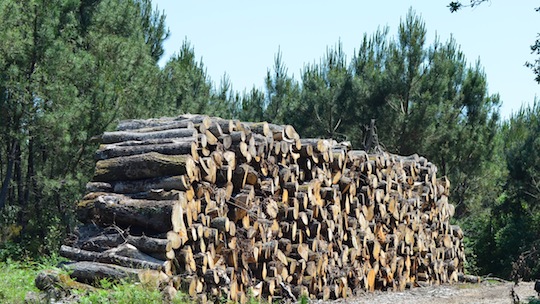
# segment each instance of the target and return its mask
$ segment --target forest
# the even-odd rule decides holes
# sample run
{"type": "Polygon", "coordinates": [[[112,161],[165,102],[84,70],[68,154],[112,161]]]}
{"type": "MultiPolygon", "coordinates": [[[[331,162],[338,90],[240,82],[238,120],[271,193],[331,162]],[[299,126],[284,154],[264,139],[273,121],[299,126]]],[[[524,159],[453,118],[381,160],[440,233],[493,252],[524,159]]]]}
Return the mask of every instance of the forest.
{"type": "MultiPolygon", "coordinates": [[[[540,278],[540,204],[540,104],[524,107],[507,119],[502,119],[498,111],[502,102],[497,94],[488,91],[488,79],[479,61],[468,62],[455,39],[426,41],[427,28],[421,17],[410,9],[395,32],[383,27],[374,33],[365,33],[355,54],[345,54],[340,43],[328,47],[317,63],[305,64],[298,80],[290,76],[280,53],[275,54],[273,66],[266,71],[265,88],[241,92],[233,91],[231,81],[225,77],[216,83],[211,80],[189,40],[161,67],[158,62],[164,54],[163,43],[169,36],[165,13],[155,10],[151,0],[5,0],[0,2],[0,96],[0,261],[28,259],[39,256],[55,254],[76,226],[75,207],[94,171],[95,136],[114,128],[119,120],[197,113],[245,121],[262,121],[292,125],[301,136],[349,141],[357,149],[364,149],[366,130],[372,120],[376,122],[378,139],[386,151],[403,155],[420,154],[436,164],[439,176],[447,176],[451,184],[451,201],[456,207],[455,222],[465,230],[466,270],[472,274],[525,279],[540,278]]],[[[540,81],[540,70],[537,61],[531,64],[531,81],[540,81]]],[[[540,44],[538,40],[530,49],[538,55],[540,44]]]]}

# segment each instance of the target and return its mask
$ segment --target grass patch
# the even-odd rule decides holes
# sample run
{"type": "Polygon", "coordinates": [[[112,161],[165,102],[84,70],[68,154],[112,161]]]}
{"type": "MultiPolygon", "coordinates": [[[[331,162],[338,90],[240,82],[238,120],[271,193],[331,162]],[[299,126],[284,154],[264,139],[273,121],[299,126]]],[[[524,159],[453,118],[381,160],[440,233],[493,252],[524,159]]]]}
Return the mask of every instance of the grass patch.
{"type": "Polygon", "coordinates": [[[111,303],[121,304],[136,303],[162,303],[162,297],[159,291],[145,289],[140,286],[130,283],[113,284],[103,280],[102,285],[103,289],[98,290],[81,296],[78,301],[79,303],[86,304],[111,303]]]}
{"type": "Polygon", "coordinates": [[[0,285],[0,303],[24,303],[25,296],[29,291],[36,292],[40,291],[34,286],[34,280],[39,271],[51,265],[46,265],[29,261],[16,261],[8,260],[4,262],[0,262],[0,278],[2,278],[2,282],[0,285]]]}
{"type": "MultiPolygon", "coordinates": [[[[15,303],[13,304],[25,303],[25,298],[28,292],[41,292],[35,287],[34,280],[40,271],[53,268],[58,264],[59,260],[54,258],[49,258],[43,262],[27,261],[21,261],[7,260],[0,263],[0,276],[1,280],[0,289],[0,303],[15,303]]],[[[72,290],[72,294],[77,303],[90,304],[106,303],[117,304],[130,304],[135,303],[150,304],[154,303],[159,304],[163,303],[163,296],[158,289],[144,286],[138,283],[126,282],[114,283],[103,279],[100,283],[100,288],[91,292],[79,290],[72,290]]],[[[189,296],[179,291],[177,295],[170,303],[183,304],[194,303],[189,296]]],[[[267,303],[267,301],[260,301],[250,296],[248,302],[252,304],[267,303]]],[[[309,299],[305,297],[298,298],[298,303],[304,304],[309,303],[309,299]]],[[[225,299],[221,299],[220,303],[233,303],[225,299]]]]}
{"type": "MultiPolygon", "coordinates": [[[[25,298],[28,292],[40,292],[35,286],[34,281],[39,272],[45,269],[53,269],[58,263],[58,259],[51,258],[42,262],[5,260],[5,262],[0,262],[0,276],[1,280],[0,289],[0,303],[15,303],[13,304],[25,303],[25,298]]],[[[112,283],[102,279],[101,284],[101,288],[93,292],[72,290],[72,293],[76,295],[77,303],[112,303],[116,304],[147,303],[163,303],[163,298],[159,290],[150,288],[146,288],[136,283],[125,282],[119,283],[112,283]]],[[[171,303],[179,304],[190,303],[189,298],[182,294],[180,292],[171,303]]]]}
{"type": "MultiPolygon", "coordinates": [[[[154,288],[145,287],[138,283],[127,282],[115,283],[105,280],[100,281],[101,289],[80,295],[78,299],[78,303],[89,304],[99,304],[103,303],[122,304],[140,303],[149,304],[159,304],[163,303],[163,297],[161,293],[158,289],[154,288]]],[[[191,303],[188,296],[187,296],[179,292],[176,297],[170,303],[178,304],[191,303]]]]}

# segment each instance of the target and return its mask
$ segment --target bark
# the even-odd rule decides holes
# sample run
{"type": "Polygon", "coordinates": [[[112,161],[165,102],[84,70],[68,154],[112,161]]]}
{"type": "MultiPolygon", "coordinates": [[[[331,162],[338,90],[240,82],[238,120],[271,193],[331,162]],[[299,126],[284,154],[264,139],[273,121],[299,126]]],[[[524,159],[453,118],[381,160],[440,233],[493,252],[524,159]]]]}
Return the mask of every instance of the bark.
{"type": "Polygon", "coordinates": [[[172,138],[161,138],[141,140],[131,140],[110,144],[102,144],[99,149],[106,149],[112,147],[121,147],[134,146],[155,145],[172,144],[176,143],[187,142],[199,142],[197,135],[192,137],[172,138]]]}
{"type": "Polygon", "coordinates": [[[170,176],[186,174],[193,177],[195,165],[191,156],[183,155],[165,155],[154,152],[143,154],[97,161],[96,165],[96,169],[94,177],[94,181],[102,182],[128,180],[138,180],[166,176],[170,176]]]}
{"type": "Polygon", "coordinates": [[[192,156],[196,154],[197,148],[196,140],[194,137],[191,141],[180,141],[166,144],[126,146],[117,146],[109,145],[104,147],[96,152],[95,157],[96,159],[101,160],[118,157],[137,155],[151,152],[155,152],[167,155],[179,155],[186,154],[192,156]]]}
{"type": "Polygon", "coordinates": [[[175,129],[179,129],[194,128],[194,123],[190,121],[177,121],[162,119],[151,119],[147,120],[135,120],[120,122],[117,128],[118,131],[150,132],[161,131],[175,129]]]}
{"type": "Polygon", "coordinates": [[[191,137],[196,135],[197,131],[192,128],[187,128],[183,129],[176,129],[166,130],[151,132],[133,132],[125,131],[105,132],[102,136],[100,141],[104,144],[109,144],[121,142],[125,141],[157,139],[172,138],[176,138],[191,137]]]}
{"type": "Polygon", "coordinates": [[[13,177],[13,173],[15,161],[14,160],[17,148],[16,149],[17,145],[16,143],[12,143],[11,148],[11,150],[7,158],[7,167],[6,174],[2,183],[2,186],[0,190],[0,210],[4,208],[7,199],[10,183],[13,177]]]}
{"type": "Polygon", "coordinates": [[[79,220],[84,223],[95,223],[104,226],[109,226],[115,224],[123,228],[134,226],[152,231],[161,232],[166,232],[172,229],[171,217],[172,211],[172,207],[176,201],[166,200],[157,201],[149,200],[137,200],[121,195],[109,194],[111,195],[101,195],[93,199],[80,202],[77,207],[77,215],[79,220]]]}
{"type": "Polygon", "coordinates": [[[88,261],[104,263],[117,265],[127,267],[142,269],[165,270],[167,262],[158,260],[150,256],[141,253],[136,250],[124,250],[125,246],[116,248],[103,252],[96,252],[84,250],[64,245],[62,245],[60,249],[60,255],[66,258],[77,261],[88,261]]]}
{"type": "MultiPolygon", "coordinates": [[[[18,206],[23,206],[24,192],[24,188],[22,168],[22,154],[21,150],[20,145],[21,144],[17,143],[17,147],[15,155],[14,167],[15,173],[14,171],[15,177],[14,175],[16,185],[16,189],[17,195],[16,194],[17,202],[18,206]]],[[[34,209],[38,211],[40,210],[39,206],[35,206],[38,208],[34,209]]]]}
{"type": "MultiPolygon", "coordinates": [[[[95,287],[75,281],[67,275],[62,273],[57,269],[53,270],[45,270],[40,272],[35,279],[35,285],[39,290],[44,291],[48,293],[55,294],[55,296],[67,297],[70,290],[89,291],[94,291],[97,289],[95,287]]],[[[25,303],[45,303],[46,299],[42,298],[40,299],[36,298],[35,301],[28,301],[28,294],[25,298],[25,303]]]]}
{"type": "Polygon", "coordinates": [[[97,283],[103,279],[108,279],[116,281],[120,281],[125,280],[130,281],[134,281],[138,280],[138,275],[142,270],[97,262],[83,261],[82,262],[78,262],[66,264],[63,267],[70,271],[70,276],[78,281],[90,283],[97,283]]]}
{"type": "Polygon", "coordinates": [[[139,236],[125,235],[118,233],[114,233],[112,234],[105,234],[92,237],[78,241],[77,246],[84,250],[102,252],[117,247],[122,244],[126,243],[134,246],[142,252],[150,254],[153,253],[157,253],[166,252],[170,243],[167,239],[163,239],[146,236],[139,236]]]}

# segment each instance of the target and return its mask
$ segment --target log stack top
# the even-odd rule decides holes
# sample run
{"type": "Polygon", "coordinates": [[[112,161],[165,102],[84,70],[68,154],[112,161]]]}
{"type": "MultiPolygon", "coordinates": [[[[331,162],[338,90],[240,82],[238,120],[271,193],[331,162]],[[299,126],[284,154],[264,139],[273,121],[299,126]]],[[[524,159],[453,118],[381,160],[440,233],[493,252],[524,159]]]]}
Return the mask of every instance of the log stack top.
{"type": "Polygon", "coordinates": [[[350,144],[324,139],[302,139],[292,126],[264,122],[252,123],[199,115],[183,115],[172,118],[121,121],[115,132],[105,132],[101,137],[101,144],[96,153],[96,170],[93,180],[87,184],[87,193],[77,206],[78,218],[83,224],[79,240],[61,248],[61,254],[75,261],[71,266],[79,280],[91,280],[93,271],[88,270],[88,261],[92,261],[95,277],[105,272],[125,268],[124,277],[134,269],[150,269],[165,273],[170,285],[202,300],[224,296],[235,301],[245,302],[249,289],[253,296],[270,300],[296,301],[303,293],[311,298],[328,299],[347,297],[364,290],[402,290],[408,286],[454,282],[463,270],[464,254],[461,228],[449,224],[455,208],[448,200],[450,182],[444,178],[437,178],[437,167],[419,155],[402,156],[385,153],[373,154],[351,149],[350,144]]]}

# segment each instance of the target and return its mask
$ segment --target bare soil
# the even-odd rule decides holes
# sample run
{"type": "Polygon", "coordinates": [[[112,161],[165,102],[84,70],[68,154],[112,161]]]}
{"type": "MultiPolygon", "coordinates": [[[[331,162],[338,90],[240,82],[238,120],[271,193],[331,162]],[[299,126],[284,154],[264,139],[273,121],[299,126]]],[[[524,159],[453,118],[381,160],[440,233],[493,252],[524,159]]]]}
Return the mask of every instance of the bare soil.
{"type": "MultiPolygon", "coordinates": [[[[537,299],[537,294],[534,290],[534,282],[522,282],[515,286],[513,282],[485,282],[477,284],[461,284],[421,287],[414,288],[403,292],[374,292],[351,298],[334,301],[332,303],[347,303],[358,304],[362,303],[391,304],[462,304],[468,303],[503,304],[512,304],[511,289],[513,287],[521,303],[528,303],[531,297],[537,299]]],[[[320,301],[317,303],[324,303],[320,301]]]]}

